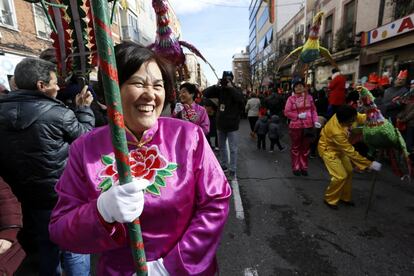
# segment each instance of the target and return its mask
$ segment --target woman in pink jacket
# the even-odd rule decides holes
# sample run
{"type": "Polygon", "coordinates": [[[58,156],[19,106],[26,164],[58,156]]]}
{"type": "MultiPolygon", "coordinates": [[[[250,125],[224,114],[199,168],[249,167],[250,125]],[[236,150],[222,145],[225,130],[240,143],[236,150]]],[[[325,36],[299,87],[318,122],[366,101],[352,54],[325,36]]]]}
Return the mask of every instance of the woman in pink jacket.
{"type": "Polygon", "coordinates": [[[231,190],[225,176],[210,147],[201,128],[189,122],[167,118],[160,118],[166,96],[172,91],[172,79],[166,64],[153,52],[132,42],[116,45],[115,50],[122,104],[129,148],[129,162],[134,180],[122,186],[118,185],[118,177],[109,128],[105,126],[94,130],[76,140],[71,146],[67,166],[56,187],[59,198],[56,207],[53,211],[49,228],[51,239],[63,248],[75,252],[100,254],[97,275],[113,275],[130,276],[134,274],[134,264],[129,244],[128,232],[125,223],[132,222],[135,218],[140,217],[149,276],[184,275],[214,275],[217,270],[215,255],[228,213],[231,190]]]}
{"type": "Polygon", "coordinates": [[[194,101],[199,92],[197,88],[193,83],[186,82],[181,84],[179,94],[180,103],[177,103],[173,113],[171,117],[177,118],[191,122],[201,127],[206,136],[210,132],[210,121],[207,113],[205,107],[201,106],[194,101]]]}
{"type": "Polygon", "coordinates": [[[307,93],[305,87],[303,80],[296,80],[293,84],[293,89],[294,93],[287,100],[284,111],[285,116],[290,120],[289,127],[289,133],[291,140],[291,153],[292,171],[295,176],[301,176],[299,175],[308,176],[308,157],[310,150],[311,139],[305,137],[304,132],[306,128],[321,127],[320,123],[318,121],[318,116],[312,96],[307,93]]]}

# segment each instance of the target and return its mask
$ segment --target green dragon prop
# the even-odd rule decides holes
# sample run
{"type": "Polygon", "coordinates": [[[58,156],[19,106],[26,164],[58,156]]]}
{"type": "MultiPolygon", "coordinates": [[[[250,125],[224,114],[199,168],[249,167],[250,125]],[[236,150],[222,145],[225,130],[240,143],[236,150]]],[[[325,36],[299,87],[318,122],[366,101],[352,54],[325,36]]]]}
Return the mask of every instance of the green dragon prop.
{"type": "Polygon", "coordinates": [[[394,172],[401,177],[404,176],[396,161],[394,150],[402,152],[407,166],[408,172],[406,176],[410,177],[412,172],[411,167],[411,163],[404,139],[398,129],[394,127],[392,123],[383,116],[374,102],[375,99],[369,90],[364,87],[360,86],[357,89],[359,93],[359,100],[362,105],[361,107],[367,117],[365,124],[362,131],[364,141],[368,146],[370,150],[369,152],[370,156],[374,155],[376,149],[386,149],[390,158],[392,167],[394,172]]]}

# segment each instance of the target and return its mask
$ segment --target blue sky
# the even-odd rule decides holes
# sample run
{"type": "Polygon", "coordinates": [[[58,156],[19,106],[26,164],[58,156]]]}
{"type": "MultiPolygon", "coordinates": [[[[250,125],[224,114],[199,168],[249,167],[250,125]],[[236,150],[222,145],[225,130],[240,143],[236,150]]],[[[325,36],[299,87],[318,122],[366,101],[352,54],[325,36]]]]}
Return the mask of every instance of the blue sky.
{"type": "MultiPolygon", "coordinates": [[[[214,67],[219,77],[221,78],[222,70],[232,70],[232,56],[246,47],[248,43],[248,10],[249,0],[169,0],[180,21],[182,30],[182,36],[180,39],[193,44],[214,67]]],[[[217,80],[212,71],[203,61],[200,61],[210,85],[216,83],[217,80]]]]}

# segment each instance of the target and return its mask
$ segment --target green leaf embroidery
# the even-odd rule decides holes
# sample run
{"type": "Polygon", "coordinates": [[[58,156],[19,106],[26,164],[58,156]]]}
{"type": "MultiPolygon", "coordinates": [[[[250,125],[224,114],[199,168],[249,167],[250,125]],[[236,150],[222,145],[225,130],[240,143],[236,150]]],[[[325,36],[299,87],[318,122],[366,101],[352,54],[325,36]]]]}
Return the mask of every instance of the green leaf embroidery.
{"type": "Polygon", "coordinates": [[[98,187],[103,191],[101,192],[104,192],[108,190],[110,187],[111,189],[112,183],[112,179],[110,178],[105,178],[99,185],[98,187]]]}
{"type": "Polygon", "coordinates": [[[153,185],[148,186],[146,190],[151,193],[155,195],[159,195],[158,196],[160,195],[160,190],[157,185],[151,184],[153,185]]]}
{"type": "Polygon", "coordinates": [[[158,175],[155,178],[155,184],[162,187],[166,187],[165,179],[162,177],[158,175]]]}
{"type": "Polygon", "coordinates": [[[177,169],[178,165],[175,163],[171,163],[167,166],[166,170],[171,171],[175,171],[177,169]]]}
{"type": "Polygon", "coordinates": [[[109,165],[113,164],[114,160],[109,156],[107,155],[103,155],[105,156],[102,156],[101,160],[103,164],[108,165],[109,165]]]}
{"type": "Polygon", "coordinates": [[[163,170],[161,170],[157,171],[157,175],[162,177],[166,177],[173,176],[173,175],[169,170],[165,169],[163,170]]]}

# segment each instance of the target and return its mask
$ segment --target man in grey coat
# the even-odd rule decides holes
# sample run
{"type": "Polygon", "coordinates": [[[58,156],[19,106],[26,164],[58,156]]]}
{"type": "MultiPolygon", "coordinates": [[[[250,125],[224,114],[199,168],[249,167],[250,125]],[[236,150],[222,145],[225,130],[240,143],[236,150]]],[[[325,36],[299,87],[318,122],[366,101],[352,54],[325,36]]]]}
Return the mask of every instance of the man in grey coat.
{"type": "MultiPolygon", "coordinates": [[[[73,111],[68,108],[56,98],[59,88],[57,82],[56,69],[55,65],[47,61],[35,58],[25,58],[16,66],[14,74],[18,89],[0,98],[0,137],[2,137],[0,145],[0,173],[10,186],[22,205],[24,224],[23,232],[29,230],[34,232],[27,239],[37,239],[38,243],[40,260],[39,275],[61,275],[60,258],[60,249],[49,240],[48,226],[51,212],[57,201],[57,195],[54,189],[55,185],[64,169],[68,155],[69,144],[81,135],[91,130],[94,126],[95,120],[90,105],[93,99],[91,93],[86,91],[87,87],[77,96],[76,101],[77,108],[73,111]]],[[[65,275],[89,275],[89,255],[83,255],[64,252],[65,275]]]]}

